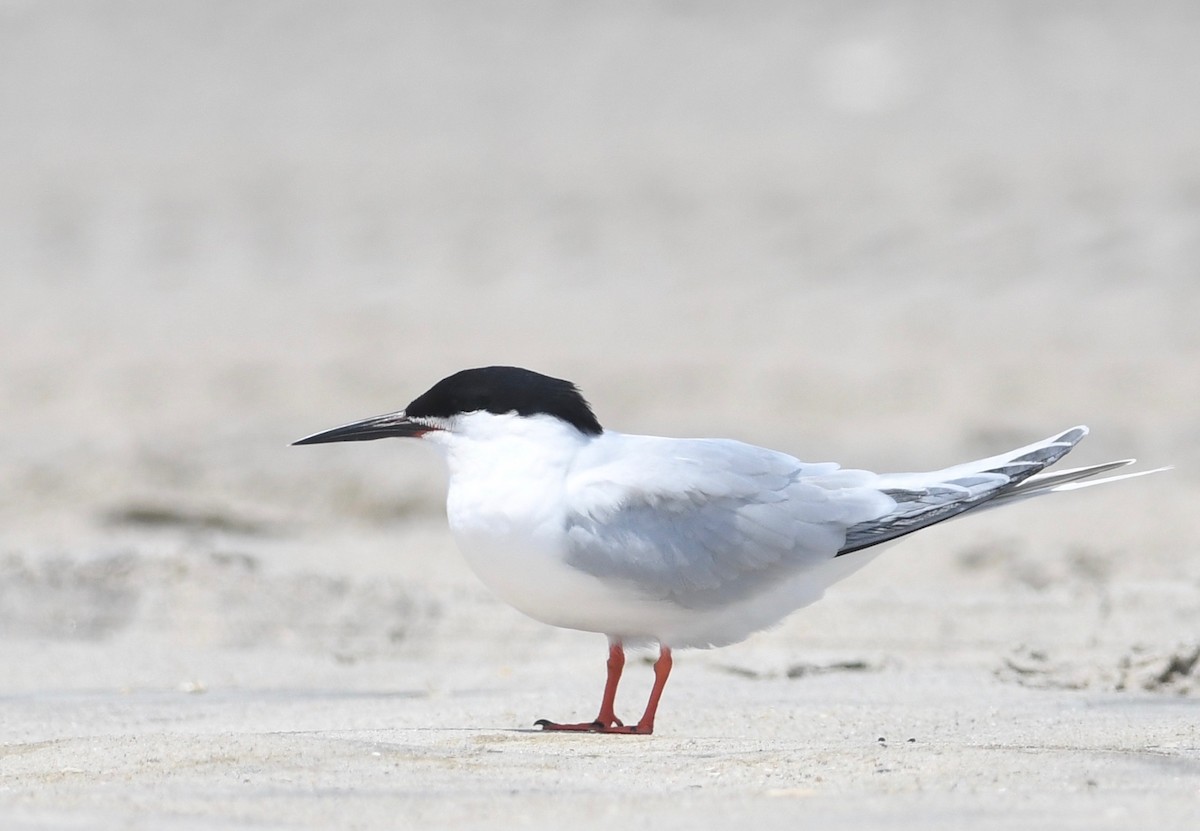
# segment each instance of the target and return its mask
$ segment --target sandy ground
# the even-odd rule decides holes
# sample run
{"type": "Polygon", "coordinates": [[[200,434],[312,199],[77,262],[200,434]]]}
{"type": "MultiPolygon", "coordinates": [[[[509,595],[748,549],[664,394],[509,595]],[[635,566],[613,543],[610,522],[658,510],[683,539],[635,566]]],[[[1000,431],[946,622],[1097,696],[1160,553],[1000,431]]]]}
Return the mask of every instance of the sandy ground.
{"type": "MultiPolygon", "coordinates": [[[[267,3],[24,3],[0,3],[0,666],[0,824],[6,829],[669,827],[1193,828],[1200,811],[1200,265],[1200,60],[1196,4],[699,4],[267,3]],[[918,534],[775,630],[721,651],[679,653],[654,737],[548,736],[529,730],[535,718],[590,718],[602,684],[602,638],[544,628],[495,601],[458,560],[441,518],[443,474],[432,451],[395,442],[296,449],[286,443],[315,430],[399,407],[449,371],[486,363],[516,363],[579,381],[606,425],[631,432],[729,436],[876,470],[929,468],[1001,451],[1083,421],[1094,429],[1072,462],[1136,456],[1173,473],[990,513],[918,534]]],[[[631,662],[619,709],[636,714],[649,687],[649,665],[631,662]]]]}

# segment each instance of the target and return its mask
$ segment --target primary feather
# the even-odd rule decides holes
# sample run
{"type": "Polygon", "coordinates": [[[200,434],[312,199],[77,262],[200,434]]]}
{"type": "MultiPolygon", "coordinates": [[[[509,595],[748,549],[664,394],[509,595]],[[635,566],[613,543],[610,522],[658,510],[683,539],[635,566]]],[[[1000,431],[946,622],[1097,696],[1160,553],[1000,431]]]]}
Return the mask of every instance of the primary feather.
{"type": "Polygon", "coordinates": [[[879,488],[897,502],[896,508],[884,516],[871,519],[847,529],[845,544],[838,552],[839,556],[894,539],[962,514],[1009,493],[1069,452],[1089,432],[1085,426],[1077,426],[1057,436],[1007,453],[933,472],[883,475],[879,477],[879,488]]]}

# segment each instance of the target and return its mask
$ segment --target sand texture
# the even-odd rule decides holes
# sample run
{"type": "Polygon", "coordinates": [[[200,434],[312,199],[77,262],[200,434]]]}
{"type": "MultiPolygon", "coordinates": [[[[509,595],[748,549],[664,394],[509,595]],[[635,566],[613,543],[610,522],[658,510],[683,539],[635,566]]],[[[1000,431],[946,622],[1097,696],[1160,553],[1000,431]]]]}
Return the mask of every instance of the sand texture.
{"type": "MultiPolygon", "coordinates": [[[[15,829],[763,828],[1194,829],[1200,816],[1200,410],[1200,5],[1193,3],[531,3],[9,2],[0,2],[0,828],[15,829]],[[1002,451],[1086,422],[1093,430],[1068,463],[1135,457],[1173,472],[999,510],[918,533],[776,629],[724,650],[679,652],[653,738],[539,734],[533,720],[591,718],[603,680],[604,639],[538,625],[500,603],[467,571],[444,528],[442,465],[430,449],[401,441],[289,448],[300,435],[401,407],[436,380],[464,366],[518,364],[579,382],[606,426],[634,433],[730,436],[817,460],[881,470],[929,469],[1002,451]]],[[[619,699],[619,713],[635,717],[650,685],[650,665],[635,657],[619,699]]]]}

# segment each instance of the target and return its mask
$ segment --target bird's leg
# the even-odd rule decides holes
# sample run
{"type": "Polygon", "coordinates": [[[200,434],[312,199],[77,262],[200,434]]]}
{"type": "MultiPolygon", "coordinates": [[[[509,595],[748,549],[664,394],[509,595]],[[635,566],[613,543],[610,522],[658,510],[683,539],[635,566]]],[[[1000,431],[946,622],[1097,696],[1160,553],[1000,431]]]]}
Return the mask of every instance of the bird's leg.
{"type": "Polygon", "coordinates": [[[571,724],[560,724],[544,719],[538,721],[534,724],[547,731],[604,732],[616,727],[623,727],[623,723],[616,716],[614,710],[616,692],[623,671],[625,660],[623,645],[619,639],[610,639],[609,654],[607,665],[607,677],[600,710],[594,722],[571,724]]]}
{"type": "Polygon", "coordinates": [[[660,648],[660,656],[654,665],[655,681],[646,708],[637,726],[638,732],[649,734],[653,732],[654,719],[658,704],[673,665],[671,649],[663,644],[660,648]]]}
{"type": "Polygon", "coordinates": [[[624,726],[619,723],[615,726],[599,732],[646,735],[653,734],[655,714],[673,664],[670,647],[661,644],[659,657],[654,666],[655,679],[644,714],[636,725],[624,726]]]}
{"type": "Polygon", "coordinates": [[[613,715],[612,706],[624,661],[623,649],[618,641],[610,644],[609,675],[600,714],[594,723],[560,725],[543,719],[535,724],[547,730],[647,735],[653,733],[655,714],[673,664],[670,648],[665,645],[660,646],[660,655],[654,666],[655,679],[644,714],[636,725],[625,725],[613,715]]]}
{"type": "Polygon", "coordinates": [[[607,671],[605,687],[600,710],[595,721],[605,727],[618,726],[623,724],[616,716],[614,711],[617,688],[624,668],[625,658],[623,644],[619,639],[610,642],[609,656],[606,665],[607,671]]]}

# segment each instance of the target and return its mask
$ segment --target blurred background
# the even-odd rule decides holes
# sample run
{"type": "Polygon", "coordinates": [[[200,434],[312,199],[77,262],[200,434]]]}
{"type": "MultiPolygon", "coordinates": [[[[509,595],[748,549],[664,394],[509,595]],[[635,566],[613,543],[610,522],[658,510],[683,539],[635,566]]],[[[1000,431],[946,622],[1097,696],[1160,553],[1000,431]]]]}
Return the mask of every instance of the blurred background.
{"type": "Polygon", "coordinates": [[[34,552],[84,552],[122,544],[154,552],[197,534],[234,535],[239,551],[336,570],[345,554],[307,539],[380,533],[380,569],[423,550],[394,536],[426,520],[438,552],[443,475],[433,453],[395,443],[288,449],[297,436],[402,406],[441,377],[466,366],[514,363],[579,382],[606,426],[630,432],[727,436],[871,469],[932,468],[1025,443],[1082,421],[1094,427],[1078,462],[1133,455],[1178,467],[1170,483],[1075,500],[1066,537],[1091,532],[1172,574],[1194,565],[1200,534],[1192,517],[1200,458],[1200,6],[1193,2],[602,2],[181,2],[0,0],[0,544],[9,557],[9,619],[29,622],[12,605],[34,552]]]}

